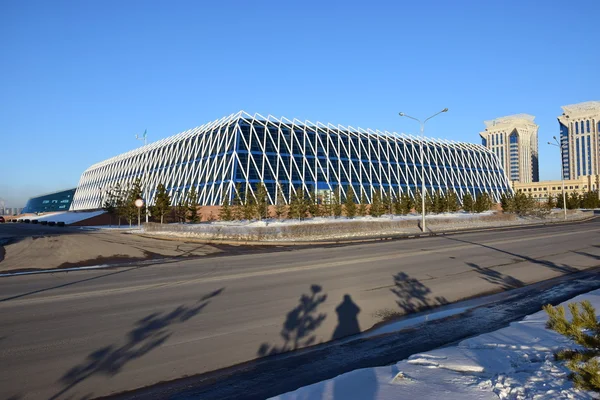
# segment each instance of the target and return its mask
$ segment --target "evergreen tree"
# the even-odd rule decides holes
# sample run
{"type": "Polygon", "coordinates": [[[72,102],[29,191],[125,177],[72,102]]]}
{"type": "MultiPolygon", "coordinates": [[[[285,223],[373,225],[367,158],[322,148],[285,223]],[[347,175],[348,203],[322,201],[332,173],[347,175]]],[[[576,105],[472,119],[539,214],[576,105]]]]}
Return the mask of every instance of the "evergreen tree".
{"type": "Polygon", "coordinates": [[[473,198],[469,192],[466,192],[463,197],[462,202],[462,206],[463,210],[470,213],[473,212],[474,208],[474,203],[473,198]]]}
{"type": "Polygon", "coordinates": [[[429,192],[426,193],[425,202],[426,212],[429,213],[431,213],[434,207],[433,197],[431,196],[429,192]]]}
{"type": "Polygon", "coordinates": [[[120,227],[122,218],[126,218],[126,206],[125,208],[126,200],[126,192],[118,182],[111,191],[111,195],[114,199],[115,212],[118,220],[118,226],[120,227]]]}
{"type": "Polygon", "coordinates": [[[258,219],[261,220],[268,217],[268,195],[267,190],[265,185],[261,182],[256,184],[256,188],[255,192],[256,198],[256,202],[255,213],[258,219]]]}
{"type": "Polygon", "coordinates": [[[422,198],[420,190],[416,189],[415,191],[414,200],[414,207],[416,212],[420,214],[422,214],[423,210],[422,209],[422,198]]]}
{"type": "Polygon", "coordinates": [[[233,218],[232,210],[229,203],[229,196],[227,195],[225,189],[224,191],[223,200],[220,211],[219,212],[219,219],[223,221],[231,221],[233,218]]]}
{"type": "Polygon", "coordinates": [[[188,194],[187,211],[188,215],[188,219],[190,223],[197,223],[201,221],[201,217],[199,213],[198,195],[195,186],[192,186],[188,194]]]}
{"type": "Polygon", "coordinates": [[[557,195],[556,207],[560,209],[563,209],[564,207],[564,199],[562,193],[557,195]]]}
{"type": "Polygon", "coordinates": [[[444,212],[444,201],[442,192],[438,190],[434,193],[432,211],[435,213],[440,213],[444,212]]]}
{"type": "Polygon", "coordinates": [[[366,197],[362,191],[361,190],[360,202],[358,208],[358,215],[362,217],[366,216],[367,214],[367,201],[366,197]]]}
{"type": "Polygon", "coordinates": [[[448,212],[457,212],[460,208],[460,204],[459,202],[457,193],[453,190],[450,189],[447,193],[446,198],[447,198],[446,203],[446,208],[448,212]]]}
{"type": "Polygon", "coordinates": [[[313,189],[309,191],[308,202],[308,212],[313,218],[322,216],[321,215],[321,213],[317,198],[313,189]]]}
{"type": "Polygon", "coordinates": [[[473,207],[475,212],[480,213],[486,211],[488,211],[491,207],[491,201],[488,194],[484,192],[479,194],[477,197],[473,207]]]}
{"type": "Polygon", "coordinates": [[[576,209],[581,207],[581,199],[579,194],[575,190],[568,196],[567,201],[567,208],[570,209],[576,209]]]}
{"type": "Polygon", "coordinates": [[[152,214],[160,216],[160,223],[163,224],[164,220],[164,216],[170,213],[171,209],[171,200],[169,195],[164,185],[162,183],[157,186],[155,198],[155,203],[152,209],[152,214]]]}
{"type": "Polygon", "coordinates": [[[321,206],[320,208],[321,212],[321,216],[326,217],[331,217],[333,212],[332,207],[332,193],[331,191],[327,191],[323,193],[321,200],[321,206]]]}
{"type": "Polygon", "coordinates": [[[116,215],[117,215],[117,211],[116,198],[112,191],[113,190],[109,190],[104,193],[102,207],[105,212],[109,215],[110,219],[110,224],[108,225],[112,225],[112,217],[116,215]]]}
{"type": "Polygon", "coordinates": [[[549,210],[554,209],[556,205],[556,201],[553,195],[551,194],[549,194],[546,203],[546,208],[549,210]]]}
{"type": "Polygon", "coordinates": [[[240,183],[237,183],[235,187],[233,202],[232,212],[234,221],[235,220],[242,220],[243,216],[244,216],[241,195],[241,187],[240,183]]]}
{"type": "Polygon", "coordinates": [[[342,206],[340,196],[340,189],[338,186],[333,192],[333,197],[331,203],[332,212],[334,217],[337,218],[341,216],[342,214],[342,206]]]}
{"type": "Polygon", "coordinates": [[[278,219],[284,218],[287,214],[287,206],[286,204],[284,195],[283,190],[279,182],[277,184],[277,192],[275,208],[275,214],[278,219]]]}
{"type": "Polygon", "coordinates": [[[243,218],[250,221],[255,217],[256,211],[256,203],[253,195],[248,185],[244,194],[244,199],[242,207],[243,218]]]}
{"type": "Polygon", "coordinates": [[[413,203],[412,199],[408,193],[406,192],[401,195],[400,198],[399,214],[401,215],[405,215],[411,212],[411,211],[413,207],[413,203]]]}
{"type": "Polygon", "coordinates": [[[402,195],[400,192],[394,199],[392,204],[393,214],[396,215],[402,215],[402,195]]]}
{"type": "Polygon", "coordinates": [[[345,213],[348,218],[354,218],[356,215],[357,211],[357,207],[354,199],[355,195],[354,190],[352,185],[348,185],[348,187],[346,193],[346,198],[344,204],[345,213]]]}
{"type": "Polygon", "coordinates": [[[593,209],[597,208],[599,204],[598,197],[598,192],[596,191],[588,191],[582,196],[581,201],[581,206],[584,208],[589,209],[593,209]]]}
{"type": "Polygon", "coordinates": [[[513,202],[514,212],[521,216],[531,214],[535,209],[536,202],[530,194],[529,196],[520,190],[514,195],[513,202]]]}
{"type": "Polygon", "coordinates": [[[178,199],[177,204],[175,208],[175,214],[176,218],[179,223],[185,223],[188,210],[188,204],[186,196],[185,196],[180,192],[178,192],[178,199]]]}
{"type": "Polygon", "coordinates": [[[507,194],[503,193],[501,196],[500,200],[502,211],[507,213],[510,212],[515,212],[514,197],[511,193],[507,194]]]}
{"type": "Polygon", "coordinates": [[[370,215],[374,217],[379,217],[383,214],[381,196],[379,190],[375,190],[374,192],[370,209],[370,215]]]}
{"type": "Polygon", "coordinates": [[[381,197],[381,214],[392,214],[392,201],[391,197],[388,193],[384,191],[381,197]]]}
{"type": "Polygon", "coordinates": [[[577,389],[592,391],[600,393],[600,364],[598,360],[600,353],[600,326],[598,322],[595,310],[590,301],[586,300],[580,303],[569,303],[568,307],[572,318],[568,319],[563,306],[553,307],[549,304],[543,307],[548,315],[547,328],[553,330],[575,342],[582,349],[564,349],[555,354],[555,358],[560,361],[567,361],[566,366],[572,371],[569,378],[577,389]]]}
{"type": "Polygon", "coordinates": [[[136,179],[129,188],[126,198],[125,207],[126,216],[130,226],[132,226],[133,222],[138,216],[138,207],[136,207],[135,202],[138,199],[142,198],[141,187],[140,179],[136,179]]]}

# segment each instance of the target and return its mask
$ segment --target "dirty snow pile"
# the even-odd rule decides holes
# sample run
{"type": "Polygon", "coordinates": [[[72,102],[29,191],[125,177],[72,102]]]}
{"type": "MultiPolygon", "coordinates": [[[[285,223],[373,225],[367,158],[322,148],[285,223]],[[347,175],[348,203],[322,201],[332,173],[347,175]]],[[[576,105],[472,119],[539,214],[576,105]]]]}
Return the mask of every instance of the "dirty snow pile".
{"type": "Polygon", "coordinates": [[[106,211],[91,211],[89,212],[59,212],[51,214],[43,215],[29,217],[27,218],[33,219],[37,219],[39,222],[44,220],[49,222],[51,221],[58,222],[62,221],[66,224],[70,224],[78,222],[100,215],[106,211]]]}
{"type": "MultiPolygon", "coordinates": [[[[278,400],[335,400],[340,399],[355,400],[430,399],[459,400],[466,399],[589,399],[596,398],[592,393],[576,390],[567,378],[569,371],[563,364],[554,360],[554,352],[562,348],[575,346],[569,340],[558,334],[545,328],[547,317],[543,310],[497,331],[464,340],[456,345],[414,355],[391,366],[357,370],[278,396],[278,400]]],[[[588,300],[600,311],[600,289],[565,302],[588,300]]]]}

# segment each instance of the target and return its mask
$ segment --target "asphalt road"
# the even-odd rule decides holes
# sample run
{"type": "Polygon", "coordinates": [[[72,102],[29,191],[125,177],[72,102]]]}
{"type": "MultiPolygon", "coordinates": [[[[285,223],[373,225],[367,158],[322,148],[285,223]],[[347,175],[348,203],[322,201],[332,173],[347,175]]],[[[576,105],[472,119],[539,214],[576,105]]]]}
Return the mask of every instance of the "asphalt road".
{"type": "Polygon", "coordinates": [[[587,223],[364,244],[267,252],[241,252],[237,255],[180,261],[138,268],[6,278],[0,280],[0,398],[92,398],[225,367],[264,355],[287,351],[365,330],[387,317],[490,292],[514,288],[600,264],[600,220],[587,223]]]}

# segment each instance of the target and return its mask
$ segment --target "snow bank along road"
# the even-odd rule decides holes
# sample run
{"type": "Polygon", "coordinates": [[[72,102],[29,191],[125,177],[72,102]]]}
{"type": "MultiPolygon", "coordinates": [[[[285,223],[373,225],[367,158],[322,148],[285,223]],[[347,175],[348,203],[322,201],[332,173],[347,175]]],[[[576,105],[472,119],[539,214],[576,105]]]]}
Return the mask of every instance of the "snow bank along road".
{"type": "Polygon", "coordinates": [[[343,337],[369,328],[387,317],[492,291],[507,290],[600,264],[600,222],[594,220],[587,223],[468,234],[412,240],[288,250],[179,261],[146,267],[4,278],[0,280],[0,398],[74,398],[102,396],[230,366],[265,355],[276,354],[343,337]]]}

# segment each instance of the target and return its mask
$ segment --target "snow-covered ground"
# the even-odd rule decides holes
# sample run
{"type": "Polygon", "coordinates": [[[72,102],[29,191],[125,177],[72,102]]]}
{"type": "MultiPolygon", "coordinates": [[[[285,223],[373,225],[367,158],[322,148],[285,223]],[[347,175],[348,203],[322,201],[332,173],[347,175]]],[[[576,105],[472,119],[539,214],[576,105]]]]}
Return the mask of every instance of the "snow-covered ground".
{"type": "Polygon", "coordinates": [[[44,221],[65,222],[65,224],[70,224],[85,220],[102,214],[106,211],[92,211],[90,212],[59,212],[51,214],[27,217],[32,220],[36,219],[39,221],[44,221]]]}
{"type": "MultiPolygon", "coordinates": [[[[560,349],[575,346],[569,340],[558,334],[545,328],[547,317],[545,311],[540,311],[502,329],[464,340],[455,345],[417,354],[390,366],[357,370],[275,397],[278,400],[363,400],[428,399],[460,400],[465,399],[589,399],[596,398],[592,393],[576,390],[567,378],[569,371],[563,364],[554,360],[554,352],[560,349]]],[[[596,308],[600,310],[600,289],[568,300],[563,305],[575,301],[589,300],[596,308]]]]}

